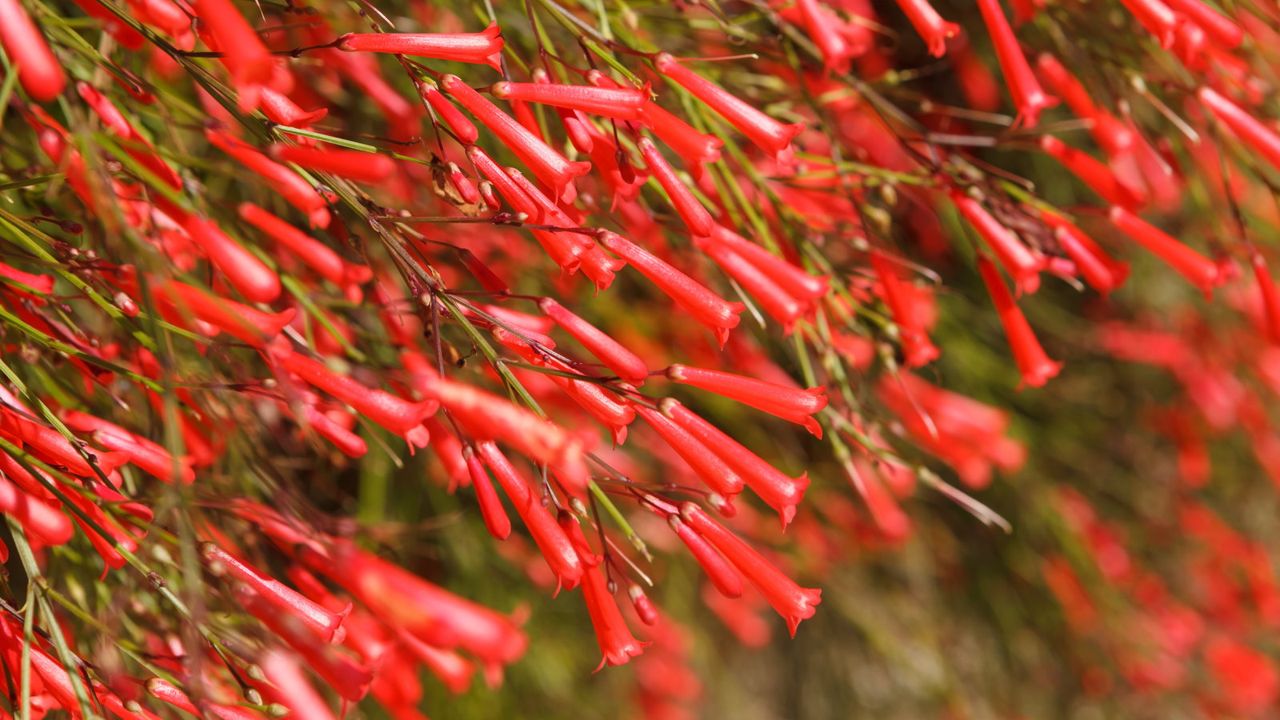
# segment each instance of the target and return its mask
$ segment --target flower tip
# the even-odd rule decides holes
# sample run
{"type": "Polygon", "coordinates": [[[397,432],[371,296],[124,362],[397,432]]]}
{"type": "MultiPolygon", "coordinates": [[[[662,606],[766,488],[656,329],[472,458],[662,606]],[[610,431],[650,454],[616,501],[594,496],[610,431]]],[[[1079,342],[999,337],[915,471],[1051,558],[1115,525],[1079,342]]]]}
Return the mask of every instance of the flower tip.
{"type": "Polygon", "coordinates": [[[1041,362],[1032,367],[1025,369],[1022,373],[1022,380],[1019,386],[1020,391],[1025,387],[1038,388],[1042,387],[1051,379],[1057,376],[1064,364],[1045,357],[1041,362]]]}

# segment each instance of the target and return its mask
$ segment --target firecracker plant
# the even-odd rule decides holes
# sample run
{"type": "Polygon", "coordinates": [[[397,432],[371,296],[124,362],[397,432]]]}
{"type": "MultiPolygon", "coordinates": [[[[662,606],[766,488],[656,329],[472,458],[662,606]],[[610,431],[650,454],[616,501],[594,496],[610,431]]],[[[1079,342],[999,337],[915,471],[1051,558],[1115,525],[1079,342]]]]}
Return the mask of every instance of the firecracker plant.
{"type": "MultiPolygon", "coordinates": [[[[987,628],[986,645],[943,655],[957,686],[986,658],[1005,657],[1006,679],[871,703],[908,716],[1043,717],[1090,704],[1115,717],[1269,717],[1277,699],[1280,614],[1269,476],[1280,482],[1280,298],[1270,268],[1280,227],[1280,7],[1272,0],[973,0],[687,0],[398,0],[0,0],[0,548],[7,572],[0,588],[0,713],[5,716],[295,718],[549,716],[534,697],[560,697],[558,716],[738,717],[707,684],[714,624],[750,648],[785,629],[803,649],[858,669],[889,665],[909,638],[883,629],[914,607],[987,628]],[[855,569],[933,557],[932,600],[855,569]],[[860,632],[805,638],[829,607],[860,632]]],[[[839,717],[821,689],[760,717],[839,717]]]]}

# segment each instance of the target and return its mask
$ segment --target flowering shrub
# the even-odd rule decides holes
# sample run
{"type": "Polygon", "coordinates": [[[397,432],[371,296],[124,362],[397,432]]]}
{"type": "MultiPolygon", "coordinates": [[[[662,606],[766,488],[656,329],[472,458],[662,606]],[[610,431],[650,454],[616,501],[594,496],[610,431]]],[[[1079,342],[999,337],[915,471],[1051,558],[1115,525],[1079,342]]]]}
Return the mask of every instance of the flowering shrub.
{"type": "MultiPolygon", "coordinates": [[[[588,642],[570,629],[590,624],[602,667],[631,665],[627,688],[610,679],[600,706],[618,714],[621,693],[643,717],[727,716],[732,706],[702,682],[712,618],[746,647],[763,647],[783,624],[808,656],[885,669],[917,690],[861,703],[910,715],[1056,713],[1052,693],[1026,683],[1031,668],[1073,706],[1141,716],[1160,702],[1203,717],[1268,715],[1280,691],[1274,655],[1280,596],[1268,547],[1278,528],[1252,508],[1276,506],[1256,468],[1280,482],[1280,436],[1271,420],[1280,381],[1280,300],[1267,261],[1279,222],[1280,134],[1273,120],[1280,10],[1273,3],[1170,0],[939,3],[796,0],[729,2],[236,3],[229,0],[0,0],[0,300],[0,501],[9,574],[0,621],[7,714],[136,717],[179,711],[222,718],[464,715],[473,695],[560,697],[587,709],[588,642]],[[903,670],[921,636],[977,646],[938,654],[955,686],[903,670]],[[909,591],[862,581],[930,558],[909,591]],[[829,608],[859,634],[803,637],[829,608]],[[912,608],[932,618],[913,633],[893,627],[912,608]]],[[[825,689],[776,715],[834,716],[840,691],[825,689]]]]}

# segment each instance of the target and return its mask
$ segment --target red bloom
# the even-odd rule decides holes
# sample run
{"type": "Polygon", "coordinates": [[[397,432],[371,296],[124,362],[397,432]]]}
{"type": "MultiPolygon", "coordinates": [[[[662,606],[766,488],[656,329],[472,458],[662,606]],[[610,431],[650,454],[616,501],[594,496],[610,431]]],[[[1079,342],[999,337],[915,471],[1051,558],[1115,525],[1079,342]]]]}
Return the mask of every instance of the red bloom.
{"type": "Polygon", "coordinates": [[[743,590],[742,577],[736,569],[704,538],[690,526],[683,521],[678,514],[672,513],[667,519],[671,528],[686,546],[718,591],[726,597],[733,598],[741,597],[743,590]]]}
{"type": "Polygon", "coordinates": [[[954,188],[951,192],[951,199],[964,218],[973,225],[985,242],[993,251],[1003,266],[1013,277],[1019,292],[1033,293],[1039,288],[1039,272],[1042,267],[1042,262],[1030,249],[1021,243],[1017,236],[991,216],[977,201],[954,188]]]}
{"type": "Polygon", "coordinates": [[[1043,150],[1058,161],[1109,204],[1120,205],[1134,210],[1145,202],[1145,198],[1138,196],[1127,187],[1119,182],[1113,173],[1107,166],[1085,153],[1069,146],[1052,136],[1046,135],[1041,137],[1040,144],[1043,150]]]}
{"type": "Polygon", "coordinates": [[[801,587],[736,535],[716,522],[697,506],[691,503],[684,503],[680,509],[680,517],[700,535],[706,538],[765,598],[778,614],[786,620],[790,632],[793,637],[800,622],[814,615],[816,607],[821,601],[821,590],[801,587]]]}
{"type": "Polygon", "coordinates": [[[504,45],[499,26],[493,23],[480,33],[348,33],[338,39],[338,49],[350,52],[367,52],[399,54],[473,64],[487,64],[495,68],[500,68],[499,57],[504,45]]]}
{"type": "Polygon", "coordinates": [[[726,301],[690,277],[626,239],[611,232],[605,231],[599,235],[601,244],[610,251],[618,255],[657,286],[694,318],[712,330],[722,345],[726,342],[729,330],[738,325],[739,315],[745,307],[739,303],[726,301]]]}
{"type": "Polygon", "coordinates": [[[329,149],[277,143],[270,147],[271,156],[282,162],[290,162],[311,170],[330,173],[342,177],[365,182],[374,183],[384,181],[395,172],[396,164],[392,158],[386,155],[353,150],[329,149]]]}
{"type": "Polygon", "coordinates": [[[545,83],[516,83],[504,81],[493,84],[491,91],[495,97],[514,102],[529,102],[582,111],[586,113],[625,120],[635,120],[640,118],[644,107],[649,101],[649,93],[644,90],[620,87],[616,88],[545,83]]]}
{"type": "Polygon", "coordinates": [[[52,52],[44,38],[21,4],[19,0],[0,0],[0,45],[4,48],[11,64],[17,64],[18,78],[24,90],[34,99],[41,102],[49,102],[62,93],[66,84],[66,77],[59,62],[52,52]]]}
{"type": "Polygon", "coordinates": [[[1183,244],[1121,207],[1113,206],[1110,211],[1110,220],[1124,233],[1175,269],[1193,284],[1207,294],[1211,293],[1213,288],[1224,280],[1216,263],[1183,244]]]}
{"type": "Polygon", "coordinates": [[[902,285],[896,265],[878,250],[872,250],[870,254],[871,263],[880,281],[884,300],[890,311],[897,326],[904,354],[904,360],[907,367],[918,367],[928,364],[939,357],[940,351],[930,340],[925,329],[920,323],[920,314],[907,305],[915,299],[902,285]]]}
{"type": "Polygon", "coordinates": [[[648,376],[649,371],[643,360],[616,340],[565,308],[550,297],[541,299],[538,303],[539,309],[581,344],[605,365],[622,379],[635,385],[642,385],[648,376]]]}
{"type": "Polygon", "coordinates": [[[1265,259],[1261,253],[1254,249],[1251,254],[1251,263],[1262,301],[1266,331],[1272,343],[1280,343],[1280,294],[1270,273],[1265,259]]]}
{"type": "Polygon", "coordinates": [[[946,41],[960,33],[960,27],[956,24],[944,20],[927,0],[896,0],[899,6],[916,31],[925,42],[930,54],[935,57],[942,57],[946,52],[946,41]]]}
{"type": "Polygon", "coordinates": [[[743,489],[743,480],[716,454],[708,449],[699,439],[658,411],[637,404],[636,411],[679,456],[689,465],[708,487],[729,501],[743,489]]]}
{"type": "MultiPolygon", "coordinates": [[[[640,122],[678,155],[695,178],[701,177],[701,165],[719,160],[723,142],[717,137],[699,132],[688,123],[649,100],[642,109],[640,122]]],[[[588,79],[593,85],[610,88],[621,88],[618,84],[599,71],[592,70],[588,74],[588,79]]]]}
{"type": "Polygon", "coordinates": [[[494,488],[487,470],[469,446],[462,451],[484,522],[491,535],[500,540],[505,540],[511,533],[511,523],[494,488]]]}
{"type": "Polygon", "coordinates": [[[291,619],[300,623],[324,642],[340,642],[345,634],[342,625],[346,612],[334,613],[273,578],[266,577],[214,543],[206,542],[199,547],[202,558],[214,574],[230,576],[236,581],[249,587],[260,598],[271,605],[277,611],[285,614],[291,619]]]}
{"type": "Polygon", "coordinates": [[[1089,284],[1100,292],[1108,293],[1121,285],[1128,276],[1129,268],[1127,263],[1116,260],[1103,251],[1093,240],[1077,227],[1061,216],[1051,212],[1042,210],[1041,219],[1055,230],[1055,236],[1063,249],[1075,264],[1080,273],[1089,284]]]}
{"type": "Polygon", "coordinates": [[[1018,307],[995,266],[984,257],[978,257],[978,265],[980,273],[999,316],[1016,363],[1022,376],[1023,384],[1033,387],[1040,387],[1058,374],[1062,364],[1053,361],[1047,356],[1022,312],[1018,307]]]}
{"type": "Polygon", "coordinates": [[[268,651],[259,659],[258,663],[262,671],[274,686],[277,696],[289,710],[289,715],[308,720],[334,720],[334,716],[323,699],[310,684],[293,655],[281,650],[273,649],[268,651]]]}
{"type": "Polygon", "coordinates": [[[1161,47],[1167,49],[1172,46],[1179,23],[1179,18],[1162,0],[1120,0],[1146,30],[1156,37],[1161,47]]]}
{"type": "Polygon", "coordinates": [[[328,112],[327,108],[321,108],[311,111],[305,111],[292,101],[288,96],[268,88],[263,88],[261,92],[261,111],[273,122],[290,127],[305,128],[327,116],[328,112]]]}
{"type": "Polygon", "coordinates": [[[1109,155],[1115,155],[1129,149],[1135,143],[1133,131],[1121,121],[1096,105],[1083,86],[1054,56],[1044,53],[1037,58],[1037,71],[1056,94],[1062,98],[1076,115],[1090,122],[1090,132],[1100,147],[1109,155]]]}
{"type": "Polygon", "coordinates": [[[757,495],[779,513],[784,528],[790,523],[809,483],[807,472],[796,478],[788,477],[748,449],[704,419],[686,408],[676,400],[667,397],[660,404],[661,412],[694,437],[729,466],[757,495]]]}
{"type": "Polygon", "coordinates": [[[708,236],[716,223],[710,214],[649,139],[643,138],[637,143],[650,173],[662,187],[676,211],[694,236],[708,236]]]}
{"type": "Polygon", "coordinates": [[[513,118],[500,110],[455,75],[446,75],[441,81],[441,87],[500,139],[544,184],[552,189],[557,199],[574,179],[590,172],[591,164],[583,162],[570,162],[513,118]]]}
{"type": "Polygon", "coordinates": [[[306,214],[313,227],[328,228],[330,217],[327,202],[310,183],[294,172],[241,141],[222,132],[210,129],[205,134],[211,143],[243,164],[253,172],[263,177],[289,203],[306,214]]]}
{"type": "Polygon", "coordinates": [[[205,292],[199,288],[176,281],[170,281],[153,287],[153,295],[162,314],[177,320],[190,316],[196,319],[251,345],[262,346],[275,337],[294,319],[296,312],[292,307],[275,314],[261,312],[249,306],[205,292]]]}
{"type": "Polygon", "coordinates": [[[95,442],[108,450],[123,453],[128,456],[129,462],[153,476],[166,482],[173,482],[178,479],[185,483],[192,483],[195,477],[190,458],[184,457],[176,459],[161,446],[110,422],[79,411],[70,410],[62,413],[61,418],[68,427],[79,432],[92,432],[95,442]]]}
{"type": "Polygon", "coordinates": [[[655,66],[660,73],[681,86],[723,117],[758,147],[772,156],[779,156],[790,147],[792,139],[804,129],[802,124],[783,124],[766,115],[718,85],[704,78],[685,67],[671,55],[663,53],[656,57],[655,66]]]}
{"type": "Polygon", "coordinates": [[[547,563],[557,579],[557,593],[561,588],[570,589],[577,587],[583,578],[584,564],[571,540],[545,506],[541,503],[527,483],[493,441],[484,441],[477,444],[477,452],[502,487],[526,526],[547,563]]]}
{"type": "Polygon", "coordinates": [[[603,571],[598,567],[587,567],[583,584],[583,595],[596,637],[603,654],[602,660],[595,670],[600,671],[606,664],[615,666],[626,664],[631,658],[640,656],[643,652],[643,644],[634,637],[628,627],[614,598],[608,589],[603,571]]]}
{"type": "Polygon", "coordinates": [[[689,385],[733,399],[779,417],[804,426],[816,437],[822,437],[822,428],[812,416],[827,406],[826,388],[820,387],[804,389],[785,386],[725,372],[677,364],[669,367],[666,372],[668,378],[679,383],[689,385]]]}
{"type": "Polygon", "coordinates": [[[275,66],[272,56],[255,31],[230,0],[194,0],[192,4],[203,28],[209,32],[216,45],[215,50],[221,53],[220,59],[230,72],[239,93],[239,102],[242,110],[252,110],[258,106],[262,87],[268,84],[272,77],[275,66]]]}
{"type": "Polygon", "coordinates": [[[330,248],[273,214],[254,204],[246,202],[240,204],[238,210],[239,216],[289,250],[322,277],[339,287],[368,282],[372,277],[372,271],[367,266],[350,264],[330,248]]]}
{"type": "Polygon", "coordinates": [[[282,290],[277,274],[254,255],[224,233],[213,221],[190,215],[183,220],[183,226],[193,243],[201,248],[215,267],[223,273],[232,287],[250,300],[257,302],[273,302],[282,290]]]}
{"type": "Polygon", "coordinates": [[[271,347],[268,351],[270,358],[279,369],[289,372],[351,406],[374,422],[396,434],[405,436],[420,427],[424,419],[436,411],[438,404],[432,400],[411,402],[381,390],[370,388],[349,377],[336,373],[320,361],[299,354],[287,348],[271,347]]]}
{"type": "Polygon", "coordinates": [[[1198,91],[1197,96],[1202,104],[1209,108],[1218,119],[1231,129],[1233,133],[1250,146],[1275,167],[1280,169],[1280,135],[1260,121],[1250,115],[1238,105],[1208,86],[1204,86],[1198,91]]]}
{"type": "Polygon", "coordinates": [[[429,105],[438,117],[460,142],[466,145],[473,145],[478,139],[478,131],[472,122],[445,97],[434,84],[424,83],[420,86],[420,95],[429,105]]]}
{"type": "Polygon", "coordinates": [[[979,8],[991,39],[1017,113],[1017,123],[1026,127],[1035,127],[1041,111],[1056,104],[1056,99],[1044,93],[1020,48],[1016,37],[1000,5],[999,0],[978,0],[979,8]]]}
{"type": "Polygon", "coordinates": [[[1213,40],[1227,49],[1233,49],[1243,43],[1244,33],[1241,27],[1228,17],[1200,0],[1168,0],[1173,9],[1188,18],[1205,31],[1213,40]]]}

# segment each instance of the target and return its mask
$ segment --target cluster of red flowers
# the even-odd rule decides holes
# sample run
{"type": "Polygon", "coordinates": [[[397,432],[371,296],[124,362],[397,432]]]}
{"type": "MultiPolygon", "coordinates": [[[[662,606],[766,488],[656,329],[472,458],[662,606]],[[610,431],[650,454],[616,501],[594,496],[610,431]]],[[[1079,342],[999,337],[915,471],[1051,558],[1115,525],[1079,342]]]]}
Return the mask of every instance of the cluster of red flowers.
{"type": "MultiPolygon", "coordinates": [[[[1266,41],[1269,19],[1222,13],[1196,0],[1123,0],[1134,21],[1195,86],[1143,91],[1188,140],[1186,158],[1147,136],[1129,112],[1100,104],[1053,53],[1029,60],[998,0],[980,0],[971,32],[987,32],[1015,117],[999,115],[1000,89],[962,31],[923,0],[898,0],[907,21],[959,82],[971,114],[942,112],[927,99],[904,110],[869,84],[900,70],[873,30],[885,20],[861,0],[749,3],[778,39],[760,42],[761,57],[712,64],[649,49],[655,39],[606,3],[532,5],[470,33],[459,16],[430,3],[409,3],[410,21],[368,4],[359,15],[327,5],[239,5],[227,0],[76,0],[94,24],[59,23],[45,4],[0,0],[0,40],[10,67],[0,139],[28,138],[14,206],[1,208],[0,317],[0,500],[22,568],[33,581],[89,544],[107,572],[132,573],[174,623],[117,640],[108,664],[59,627],[68,609],[46,598],[0,614],[0,662],[23,684],[14,706],[150,718],[141,696],[192,712],[242,719],[287,710],[310,720],[370,695],[397,718],[420,717],[422,667],[454,692],[466,691],[477,666],[492,684],[528,645],[518,619],[475,604],[370,550],[368,528],[319,511],[302,486],[382,452],[399,459],[427,449],[434,481],[473,500],[476,518],[537,584],[580,593],[606,665],[641,659],[637,701],[655,717],[680,717],[701,691],[688,669],[685,630],[650,600],[649,545],[688,554],[705,574],[705,604],[748,645],[769,637],[758,610],[771,607],[794,635],[823,597],[793,578],[834,558],[826,527],[853,527],[864,542],[894,544],[911,536],[912,520],[900,505],[922,482],[993,525],[1006,522],[928,467],[937,461],[972,491],[1023,465],[1028,450],[1008,436],[1009,415],[922,378],[948,351],[935,343],[936,276],[911,259],[947,257],[939,216],[950,222],[1003,330],[1022,387],[1039,388],[1061,373],[1020,308],[1049,275],[1107,295],[1129,280],[1129,266],[1079,226],[1137,245],[1207,295],[1240,276],[1235,259],[1251,262],[1259,291],[1240,302],[1272,340],[1280,339],[1280,302],[1261,250],[1245,234],[1205,255],[1138,215],[1174,209],[1192,187],[1218,195],[1239,216],[1276,218],[1265,188],[1240,182],[1260,169],[1225,158],[1238,148],[1280,169],[1280,133],[1252,113],[1266,97],[1241,43],[1266,41]],[[1026,139],[1101,199],[1101,208],[1059,208],[967,149],[1026,139]],[[784,444],[833,459],[849,483],[824,483],[821,507],[806,511],[810,478],[784,444]],[[1037,128],[1060,99],[1101,157],[1037,128]],[[749,62],[794,91],[736,87],[725,68],[749,62]],[[754,508],[773,509],[807,561],[796,565],[769,546],[785,537],[754,508]],[[733,413],[788,439],[770,445],[721,428],[733,413]],[[973,132],[975,121],[1003,123],[998,135],[973,132]]],[[[1279,392],[1275,353],[1224,358],[1178,334],[1109,325],[1102,342],[1115,353],[1168,367],[1190,401],[1162,417],[1178,445],[1188,488],[1206,481],[1202,431],[1245,427],[1262,464],[1280,477],[1280,442],[1263,405],[1237,386],[1229,363],[1250,363],[1279,392]]],[[[1064,515],[1098,557],[1098,571],[1162,625],[1155,660],[1118,654],[1133,682],[1170,685],[1204,628],[1153,579],[1124,564],[1122,547],[1081,498],[1066,494],[1064,515]]],[[[1221,632],[1203,647],[1214,673],[1268,680],[1211,700],[1238,713],[1273,700],[1277,671],[1234,633],[1221,632]]],[[[1096,632],[1093,605],[1065,559],[1049,559],[1044,575],[1081,633],[1096,632]]],[[[1274,583],[1242,539],[1240,561],[1275,613],[1274,583]]],[[[1188,500],[1188,519],[1219,549],[1207,511],[1188,500]]],[[[1013,3],[1016,24],[1036,24],[1045,9],[1031,0],[1013,3]]],[[[723,54],[727,34],[699,34],[698,53],[723,54]]]]}

